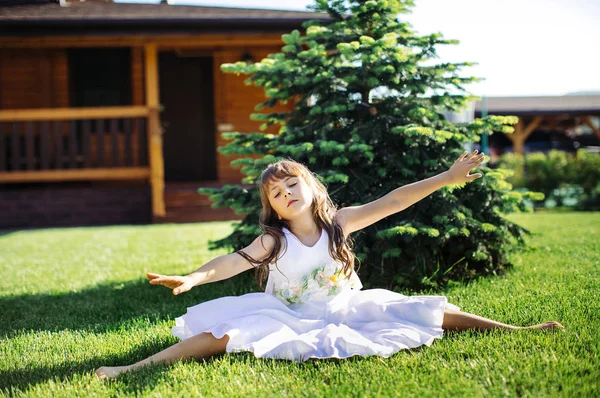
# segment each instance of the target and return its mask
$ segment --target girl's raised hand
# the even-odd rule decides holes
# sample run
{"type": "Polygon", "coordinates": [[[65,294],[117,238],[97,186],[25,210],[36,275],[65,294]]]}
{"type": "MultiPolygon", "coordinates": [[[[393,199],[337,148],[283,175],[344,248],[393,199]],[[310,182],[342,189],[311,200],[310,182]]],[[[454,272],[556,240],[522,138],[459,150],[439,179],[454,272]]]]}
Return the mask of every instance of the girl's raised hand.
{"type": "Polygon", "coordinates": [[[474,150],[472,154],[468,155],[468,151],[463,152],[453,165],[447,172],[450,180],[449,184],[454,184],[472,181],[483,176],[481,173],[473,174],[469,174],[470,171],[481,164],[484,160],[484,153],[478,154],[478,150],[474,150]]]}
{"type": "Polygon", "coordinates": [[[187,291],[194,287],[194,284],[192,280],[189,276],[171,276],[158,274],[147,272],[147,277],[150,281],[148,282],[151,284],[155,284],[162,285],[168,288],[172,289],[173,294],[176,295],[187,291]]]}

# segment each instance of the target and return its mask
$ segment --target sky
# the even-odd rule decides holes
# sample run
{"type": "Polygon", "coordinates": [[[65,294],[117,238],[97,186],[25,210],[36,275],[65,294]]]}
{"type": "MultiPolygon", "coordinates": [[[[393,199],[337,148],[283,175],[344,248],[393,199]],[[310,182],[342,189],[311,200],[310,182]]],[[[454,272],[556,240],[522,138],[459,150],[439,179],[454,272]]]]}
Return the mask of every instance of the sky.
{"type": "MultiPolygon", "coordinates": [[[[600,36],[600,0],[415,0],[416,7],[412,9],[412,13],[403,15],[401,19],[409,21],[418,34],[440,33],[447,39],[457,39],[461,44],[437,47],[440,62],[475,62],[479,65],[463,69],[461,75],[483,77],[485,81],[471,84],[466,87],[470,93],[483,96],[553,96],[584,91],[600,91],[600,54],[598,43],[600,36]]],[[[311,0],[169,0],[169,4],[188,4],[233,7],[304,10],[311,0]]],[[[156,0],[115,0],[119,2],[133,2],[156,3],[156,0]]]]}

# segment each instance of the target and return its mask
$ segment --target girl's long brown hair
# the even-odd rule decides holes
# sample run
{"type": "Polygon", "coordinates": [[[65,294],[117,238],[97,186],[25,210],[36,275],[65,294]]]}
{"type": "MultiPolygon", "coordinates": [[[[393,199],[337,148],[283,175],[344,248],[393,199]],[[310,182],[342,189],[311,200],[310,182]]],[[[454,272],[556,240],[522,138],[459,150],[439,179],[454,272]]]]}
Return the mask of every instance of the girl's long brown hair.
{"type": "Polygon", "coordinates": [[[256,260],[241,250],[236,252],[256,267],[256,281],[263,290],[263,283],[267,280],[269,272],[269,264],[276,263],[282,249],[282,243],[284,239],[283,227],[290,229],[289,225],[284,219],[279,219],[277,214],[270,205],[268,197],[268,187],[271,182],[289,177],[298,177],[303,179],[313,191],[313,201],[311,207],[314,220],[318,226],[326,231],[329,237],[329,251],[332,258],[342,264],[342,272],[348,279],[354,269],[355,257],[353,250],[353,242],[350,236],[345,238],[341,227],[335,218],[337,209],[330,198],[325,187],[310,171],[307,167],[300,163],[292,160],[282,160],[271,164],[262,172],[259,186],[262,208],[259,220],[259,224],[264,233],[273,236],[275,240],[275,244],[271,253],[262,261],[256,260]]]}

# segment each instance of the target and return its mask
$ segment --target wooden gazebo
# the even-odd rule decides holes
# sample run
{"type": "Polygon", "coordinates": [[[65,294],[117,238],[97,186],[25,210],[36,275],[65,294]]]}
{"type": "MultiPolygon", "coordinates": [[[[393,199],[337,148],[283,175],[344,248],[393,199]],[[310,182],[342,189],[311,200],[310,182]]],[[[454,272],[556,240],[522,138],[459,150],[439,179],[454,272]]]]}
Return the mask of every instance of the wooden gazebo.
{"type": "Polygon", "coordinates": [[[512,115],[520,117],[515,129],[514,133],[505,135],[512,143],[514,153],[523,154],[526,140],[537,130],[551,131],[555,130],[563,134],[578,128],[588,129],[600,140],[600,95],[563,95],[565,96],[505,97],[489,97],[484,101],[479,101],[474,105],[475,117],[479,117],[484,113],[491,115],[512,115]]]}
{"type": "Polygon", "coordinates": [[[216,148],[225,144],[219,135],[224,131],[256,132],[259,124],[249,119],[255,105],[264,100],[263,90],[242,84],[246,77],[222,74],[220,67],[223,63],[258,60],[282,48],[281,36],[311,19],[327,19],[326,15],[306,12],[147,4],[127,4],[93,0],[4,1],[0,2],[0,205],[0,228],[147,222],[200,221],[236,218],[233,212],[210,209],[208,201],[196,193],[198,187],[239,183],[242,174],[230,166],[231,159],[218,154],[216,148]]]}

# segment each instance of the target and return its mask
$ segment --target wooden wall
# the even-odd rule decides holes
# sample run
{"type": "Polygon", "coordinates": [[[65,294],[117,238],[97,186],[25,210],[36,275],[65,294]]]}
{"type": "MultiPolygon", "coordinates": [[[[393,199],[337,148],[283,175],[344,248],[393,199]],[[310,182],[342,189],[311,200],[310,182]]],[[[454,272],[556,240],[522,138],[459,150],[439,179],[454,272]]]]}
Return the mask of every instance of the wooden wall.
{"type": "MultiPolygon", "coordinates": [[[[37,48],[0,49],[0,109],[51,108],[69,106],[69,89],[67,48],[41,49],[37,48]]],[[[240,61],[245,53],[250,53],[255,61],[259,61],[270,53],[279,51],[281,46],[221,48],[205,49],[206,54],[213,57],[214,71],[215,131],[217,147],[223,146],[228,143],[220,137],[222,132],[218,130],[218,125],[232,125],[233,131],[246,132],[259,132],[260,122],[250,120],[250,114],[255,112],[254,107],[266,99],[262,88],[244,85],[245,75],[239,76],[223,73],[219,67],[224,63],[230,63],[240,61]]],[[[132,105],[141,105],[145,104],[144,82],[143,47],[132,47],[132,105]]],[[[236,157],[228,157],[217,153],[217,170],[220,183],[239,183],[243,176],[239,169],[231,167],[230,162],[236,157]]],[[[279,128],[274,126],[265,132],[277,134],[279,128]]],[[[134,136],[134,153],[138,153],[137,147],[139,140],[134,136]]],[[[105,145],[107,151],[111,151],[109,138],[107,135],[105,145]]],[[[292,105],[278,106],[277,110],[289,109],[292,105]]]]}
{"type": "Polygon", "coordinates": [[[131,54],[132,58],[132,99],[133,105],[145,105],[144,79],[144,66],[143,62],[144,56],[142,47],[134,47],[131,54]]]}
{"type": "Polygon", "coordinates": [[[68,85],[68,66],[66,50],[62,49],[1,49],[0,54],[0,109],[50,108],[55,107],[67,107],[69,102],[68,85]]]}
{"type": "MultiPolygon", "coordinates": [[[[232,124],[233,131],[246,132],[259,132],[261,122],[250,120],[250,115],[258,112],[253,109],[258,104],[266,99],[263,87],[247,86],[243,82],[249,77],[245,75],[225,74],[220,69],[220,64],[240,61],[246,52],[251,54],[257,63],[269,54],[280,51],[280,47],[265,47],[263,48],[224,50],[214,52],[215,72],[215,118],[216,124],[232,124]]],[[[239,183],[243,175],[238,169],[230,166],[230,162],[237,157],[218,154],[218,164],[219,180],[224,183],[239,183]]],[[[221,132],[217,132],[217,147],[225,146],[228,142],[221,137],[221,132]]],[[[291,102],[286,105],[280,105],[274,110],[279,111],[292,108],[291,102]]],[[[277,134],[280,127],[272,126],[265,133],[277,134]]]]}
{"type": "MultiPolygon", "coordinates": [[[[69,73],[67,49],[37,49],[0,49],[0,109],[69,108],[69,73]]],[[[132,105],[144,105],[143,67],[143,54],[141,48],[134,48],[132,52],[132,105]]],[[[145,143],[138,136],[140,130],[137,122],[132,122],[133,165],[140,165],[145,161],[139,155],[139,142],[145,143]]],[[[121,133],[117,136],[118,154],[118,164],[125,165],[125,135],[121,133]]],[[[106,129],[104,136],[104,146],[107,156],[112,153],[112,140],[106,129]]],[[[65,137],[69,134],[69,122],[54,122],[65,137]]],[[[96,153],[97,140],[94,135],[91,140],[91,150],[92,154],[96,153]]],[[[34,133],[39,133],[40,125],[33,125],[34,133]]],[[[93,157],[92,162],[97,162],[93,157]]]]}

